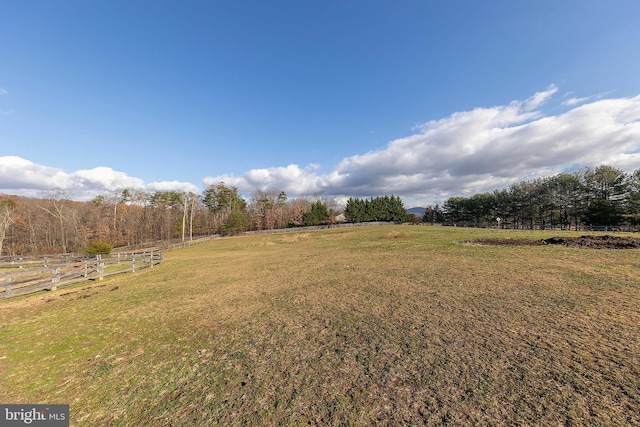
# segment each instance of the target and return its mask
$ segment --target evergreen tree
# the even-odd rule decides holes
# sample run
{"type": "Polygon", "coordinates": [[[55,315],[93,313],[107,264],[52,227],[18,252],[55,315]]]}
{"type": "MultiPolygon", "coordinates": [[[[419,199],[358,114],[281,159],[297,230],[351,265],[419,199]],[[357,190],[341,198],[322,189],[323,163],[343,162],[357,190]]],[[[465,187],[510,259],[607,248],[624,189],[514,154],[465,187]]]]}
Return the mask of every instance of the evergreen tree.
{"type": "Polygon", "coordinates": [[[442,210],[438,204],[434,206],[429,205],[426,209],[425,207],[425,211],[422,217],[422,220],[424,223],[433,224],[441,223],[445,221],[444,214],[442,210]]]}
{"type": "Polygon", "coordinates": [[[203,204],[208,207],[212,213],[229,213],[235,209],[242,211],[246,208],[246,201],[239,195],[236,187],[228,187],[221,181],[219,184],[210,186],[204,191],[203,204]]]}
{"type": "Polygon", "coordinates": [[[325,204],[325,203],[319,200],[311,204],[311,210],[303,214],[303,225],[308,226],[315,226],[320,225],[326,222],[329,217],[329,213],[325,204]]]}
{"type": "Polygon", "coordinates": [[[222,234],[238,234],[247,230],[247,220],[246,216],[243,212],[238,209],[235,209],[230,212],[221,228],[222,234]]]}
{"type": "Polygon", "coordinates": [[[640,224],[640,169],[637,169],[627,177],[627,193],[625,203],[625,208],[627,213],[627,217],[630,223],[634,225],[640,224]]]}
{"type": "Polygon", "coordinates": [[[345,217],[347,221],[354,223],[364,222],[365,206],[365,202],[359,199],[349,198],[346,204],[344,212],[345,217]]]}
{"type": "Polygon", "coordinates": [[[401,199],[399,196],[379,196],[364,200],[351,198],[347,202],[345,210],[345,216],[347,220],[354,223],[359,222],[390,221],[399,222],[405,222],[409,219],[409,215],[405,208],[401,199]]]}

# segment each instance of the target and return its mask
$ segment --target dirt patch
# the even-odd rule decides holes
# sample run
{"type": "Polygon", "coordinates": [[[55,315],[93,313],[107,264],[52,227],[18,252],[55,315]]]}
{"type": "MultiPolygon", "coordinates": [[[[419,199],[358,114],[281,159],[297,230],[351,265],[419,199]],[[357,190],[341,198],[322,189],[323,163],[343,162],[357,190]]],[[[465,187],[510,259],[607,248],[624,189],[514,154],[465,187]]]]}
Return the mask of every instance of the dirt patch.
{"type": "Polygon", "coordinates": [[[602,249],[633,249],[640,248],[640,238],[630,237],[624,237],[607,235],[601,236],[592,236],[587,235],[579,237],[554,237],[543,240],[547,244],[559,244],[571,247],[580,247],[602,249]]]}
{"type": "Polygon", "coordinates": [[[477,239],[470,242],[474,244],[500,246],[536,246],[550,244],[558,244],[570,247],[590,248],[599,249],[633,249],[640,248],[640,238],[605,235],[602,236],[588,235],[577,237],[552,237],[547,239],[535,240],[523,238],[507,239],[477,239]]]}
{"type": "Polygon", "coordinates": [[[492,239],[489,238],[485,239],[477,239],[467,242],[471,244],[491,246],[540,246],[546,243],[542,240],[535,240],[523,238],[501,238],[492,239]]]}

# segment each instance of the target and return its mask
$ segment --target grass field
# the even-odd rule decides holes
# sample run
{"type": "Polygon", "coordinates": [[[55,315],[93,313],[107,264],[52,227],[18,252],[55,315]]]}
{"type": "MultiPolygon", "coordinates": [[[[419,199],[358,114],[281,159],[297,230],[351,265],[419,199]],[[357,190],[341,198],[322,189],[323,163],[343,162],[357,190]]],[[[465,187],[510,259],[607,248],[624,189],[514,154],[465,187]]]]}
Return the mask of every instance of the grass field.
{"type": "Polygon", "coordinates": [[[480,246],[464,242],[479,238],[544,238],[559,234],[415,226],[381,226],[220,239],[165,254],[165,263],[151,269],[65,289],[0,302],[0,403],[69,403],[72,425],[371,425],[640,425],[640,251],[580,249],[557,246],[480,246]]]}

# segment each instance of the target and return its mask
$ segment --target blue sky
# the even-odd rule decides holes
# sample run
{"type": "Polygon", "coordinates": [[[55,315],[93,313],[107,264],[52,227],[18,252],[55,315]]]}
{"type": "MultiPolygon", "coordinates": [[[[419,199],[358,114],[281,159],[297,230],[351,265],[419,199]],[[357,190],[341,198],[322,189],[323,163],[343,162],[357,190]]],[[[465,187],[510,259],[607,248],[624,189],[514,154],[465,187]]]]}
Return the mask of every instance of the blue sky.
{"type": "Polygon", "coordinates": [[[39,196],[59,187],[78,200],[126,189],[200,191],[221,180],[247,194],[258,188],[284,189],[290,197],[319,194],[338,198],[401,194],[407,206],[441,202],[449,196],[496,190],[522,180],[607,162],[630,172],[640,167],[640,1],[416,1],[283,0],[263,1],[38,1],[4,2],[0,16],[0,193],[39,196]]]}

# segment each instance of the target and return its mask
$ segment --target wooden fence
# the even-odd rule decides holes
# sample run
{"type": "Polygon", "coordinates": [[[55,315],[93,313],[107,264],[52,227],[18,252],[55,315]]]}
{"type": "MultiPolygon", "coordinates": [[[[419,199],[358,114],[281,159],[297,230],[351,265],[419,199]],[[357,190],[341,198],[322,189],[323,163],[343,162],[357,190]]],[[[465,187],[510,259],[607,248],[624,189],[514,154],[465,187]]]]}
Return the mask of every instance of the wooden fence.
{"type": "MultiPolygon", "coordinates": [[[[66,254],[42,256],[8,256],[0,257],[0,299],[23,295],[44,290],[55,290],[60,287],[91,280],[100,280],[108,276],[152,267],[162,262],[163,250],[168,250],[182,248],[198,244],[221,237],[220,235],[211,235],[190,240],[174,242],[156,242],[128,248],[129,252],[120,251],[107,256],[91,256],[76,254],[66,254]],[[161,247],[152,244],[162,243],[161,247]]],[[[368,223],[347,223],[317,226],[255,231],[239,233],[243,235],[294,232],[331,228],[394,224],[391,222],[372,222],[368,223]]]]}
{"type": "Polygon", "coordinates": [[[445,222],[441,223],[428,224],[432,225],[450,226],[468,228],[489,228],[511,230],[538,230],[561,231],[573,231],[596,232],[640,232],[640,225],[609,226],[575,225],[559,225],[540,224],[536,223],[532,224],[529,223],[523,224],[500,223],[498,226],[496,223],[458,222],[445,222]]]}
{"type": "Polygon", "coordinates": [[[163,256],[162,251],[157,248],[144,251],[92,256],[68,254],[39,257],[1,257],[0,262],[0,298],[7,298],[45,290],[55,290],[59,287],[90,280],[101,280],[108,276],[128,272],[134,272],[141,269],[150,268],[161,263],[163,256]]]}

